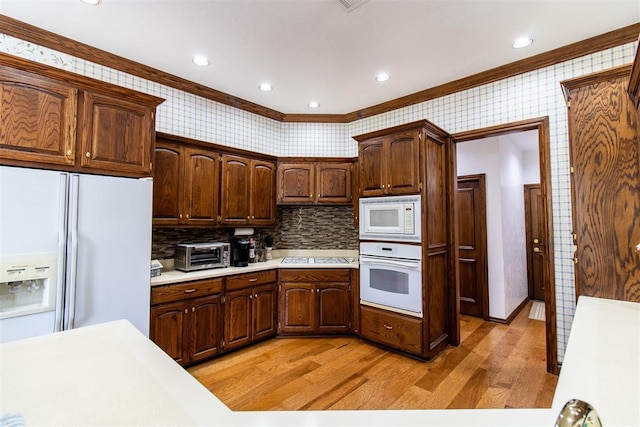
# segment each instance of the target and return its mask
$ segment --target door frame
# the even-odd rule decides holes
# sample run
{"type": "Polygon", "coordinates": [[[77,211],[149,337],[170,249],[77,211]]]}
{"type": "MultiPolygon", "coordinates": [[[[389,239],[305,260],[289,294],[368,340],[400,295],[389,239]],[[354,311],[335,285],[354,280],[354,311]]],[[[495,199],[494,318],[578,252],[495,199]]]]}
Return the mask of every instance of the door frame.
{"type": "MultiPolygon", "coordinates": [[[[483,226],[485,230],[484,239],[478,247],[480,251],[480,257],[482,264],[482,282],[480,285],[480,303],[482,307],[482,318],[487,321],[490,320],[489,315],[489,299],[488,276],[488,254],[486,232],[487,225],[486,220],[486,196],[485,173],[481,174],[476,174],[457,176],[457,185],[462,181],[479,181],[480,186],[479,190],[482,201],[482,205],[480,207],[480,214],[481,218],[484,222],[483,226]]],[[[459,244],[456,249],[459,251],[459,244]]],[[[456,214],[460,215],[459,210],[456,214]]],[[[459,190],[458,186],[455,191],[459,190]]],[[[460,298],[460,293],[457,297],[460,298]]]]}
{"type": "Polygon", "coordinates": [[[452,135],[453,142],[457,143],[531,130],[538,130],[538,144],[540,171],[540,182],[544,206],[543,212],[544,224],[544,240],[549,243],[544,247],[544,259],[545,309],[546,317],[545,324],[547,372],[558,375],[556,310],[556,295],[554,261],[553,219],[552,210],[550,149],[549,120],[548,116],[540,117],[483,128],[461,132],[452,135]]]}

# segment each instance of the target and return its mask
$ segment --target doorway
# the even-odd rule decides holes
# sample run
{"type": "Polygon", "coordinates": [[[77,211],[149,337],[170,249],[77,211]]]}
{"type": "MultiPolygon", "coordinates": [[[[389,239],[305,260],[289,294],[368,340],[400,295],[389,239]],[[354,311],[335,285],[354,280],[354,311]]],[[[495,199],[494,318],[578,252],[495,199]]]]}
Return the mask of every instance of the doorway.
{"type": "Polygon", "coordinates": [[[558,373],[556,320],[555,311],[555,277],[553,261],[554,257],[553,250],[553,233],[551,203],[551,182],[549,132],[549,123],[548,117],[527,120],[453,134],[454,143],[465,142],[514,133],[534,130],[537,131],[540,181],[540,191],[541,195],[539,199],[542,205],[541,220],[543,241],[549,243],[539,248],[543,255],[542,260],[542,268],[544,301],[546,317],[545,324],[547,371],[554,374],[558,373]]]}

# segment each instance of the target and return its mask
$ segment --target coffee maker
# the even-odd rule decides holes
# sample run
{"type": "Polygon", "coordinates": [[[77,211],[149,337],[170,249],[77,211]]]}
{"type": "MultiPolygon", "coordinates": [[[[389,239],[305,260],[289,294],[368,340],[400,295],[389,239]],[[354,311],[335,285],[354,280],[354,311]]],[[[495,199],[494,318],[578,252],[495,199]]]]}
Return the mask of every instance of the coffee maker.
{"type": "Polygon", "coordinates": [[[236,267],[244,267],[248,266],[249,261],[250,243],[249,239],[244,237],[235,237],[231,239],[231,266],[236,267]]]}

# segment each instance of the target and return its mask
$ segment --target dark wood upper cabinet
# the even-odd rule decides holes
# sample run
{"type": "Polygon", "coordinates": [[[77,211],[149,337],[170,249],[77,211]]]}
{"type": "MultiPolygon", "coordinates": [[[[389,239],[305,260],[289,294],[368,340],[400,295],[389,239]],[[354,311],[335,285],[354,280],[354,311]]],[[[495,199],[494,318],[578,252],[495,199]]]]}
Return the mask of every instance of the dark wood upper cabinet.
{"type": "Polygon", "coordinates": [[[419,147],[422,130],[418,129],[413,131],[391,131],[388,135],[381,131],[355,137],[359,142],[359,194],[363,197],[390,195],[417,194],[420,192],[420,170],[419,147]]]}
{"type": "Polygon", "coordinates": [[[184,208],[184,148],[171,142],[158,139],[155,149],[155,165],[153,177],[153,223],[156,226],[167,225],[178,225],[182,223],[184,208]]]}
{"type": "Polygon", "coordinates": [[[574,260],[575,266],[576,297],[583,295],[595,297],[640,302],[640,259],[636,246],[640,241],[640,176],[639,121],[637,107],[627,93],[630,65],[562,82],[568,105],[570,155],[572,188],[573,230],[576,251],[574,260]]]}
{"type": "Polygon", "coordinates": [[[306,204],[327,205],[353,204],[352,189],[352,174],[353,162],[317,161],[302,162],[285,160],[278,164],[278,204],[302,205],[306,204]]]}
{"type": "Polygon", "coordinates": [[[35,75],[17,72],[7,67],[0,67],[0,120],[2,124],[0,128],[0,158],[21,161],[59,165],[71,165],[75,164],[77,93],[77,89],[64,83],[35,75]]]}
{"type": "Polygon", "coordinates": [[[227,225],[273,225],[275,221],[275,202],[276,168],[275,163],[247,158],[239,156],[223,154],[222,159],[222,171],[221,186],[222,190],[221,205],[221,223],[227,225]]]}
{"type": "Polygon", "coordinates": [[[316,165],[316,187],[315,194],[316,202],[322,204],[348,204],[352,203],[352,163],[335,163],[321,162],[316,165]]]}
{"type": "Polygon", "coordinates": [[[220,156],[214,151],[192,147],[188,147],[168,140],[158,139],[155,150],[154,190],[153,205],[153,222],[155,226],[175,226],[179,225],[200,226],[214,226],[218,223],[220,156]]]}
{"type": "Polygon", "coordinates": [[[82,113],[80,123],[80,146],[82,150],[80,157],[82,167],[115,171],[136,175],[146,175],[151,173],[151,163],[155,129],[155,107],[124,99],[119,96],[111,96],[83,90],[80,97],[82,106],[82,113]]]}
{"type": "Polygon", "coordinates": [[[315,163],[279,163],[277,171],[278,193],[278,204],[308,204],[313,203],[314,199],[315,183],[315,163]]]}
{"type": "Polygon", "coordinates": [[[276,212],[276,166],[273,162],[269,162],[257,160],[252,160],[251,165],[250,212],[251,210],[251,217],[250,224],[258,226],[268,226],[275,224],[276,212]]]}
{"type": "Polygon", "coordinates": [[[3,164],[81,172],[138,177],[151,176],[153,149],[155,137],[155,108],[164,100],[156,97],[88,78],[24,59],[7,55],[0,55],[0,116],[2,124],[0,131],[0,159],[3,164]]]}
{"type": "Polygon", "coordinates": [[[220,157],[217,153],[207,150],[192,148],[185,149],[185,186],[184,203],[186,215],[185,223],[192,225],[202,225],[211,226],[217,224],[219,200],[220,162],[220,157]]]}

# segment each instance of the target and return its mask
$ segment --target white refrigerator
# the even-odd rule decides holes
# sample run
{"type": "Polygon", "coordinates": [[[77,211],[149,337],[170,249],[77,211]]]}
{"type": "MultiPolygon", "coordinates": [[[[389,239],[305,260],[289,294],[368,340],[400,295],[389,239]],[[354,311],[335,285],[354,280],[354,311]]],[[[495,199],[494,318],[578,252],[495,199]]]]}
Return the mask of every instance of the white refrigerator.
{"type": "MultiPolygon", "coordinates": [[[[0,343],[120,319],[127,319],[147,336],[149,329],[152,197],[152,180],[92,175],[4,166],[0,166],[0,260],[20,260],[25,264],[44,255],[51,255],[56,262],[48,271],[53,272],[51,306],[36,313],[4,315],[0,312],[0,343]]],[[[12,298],[20,294],[4,292],[2,298],[12,298]]],[[[7,279],[0,287],[20,283],[7,279]]],[[[17,287],[22,295],[29,291],[17,287]]],[[[12,303],[4,301],[5,306],[12,303]]]]}

